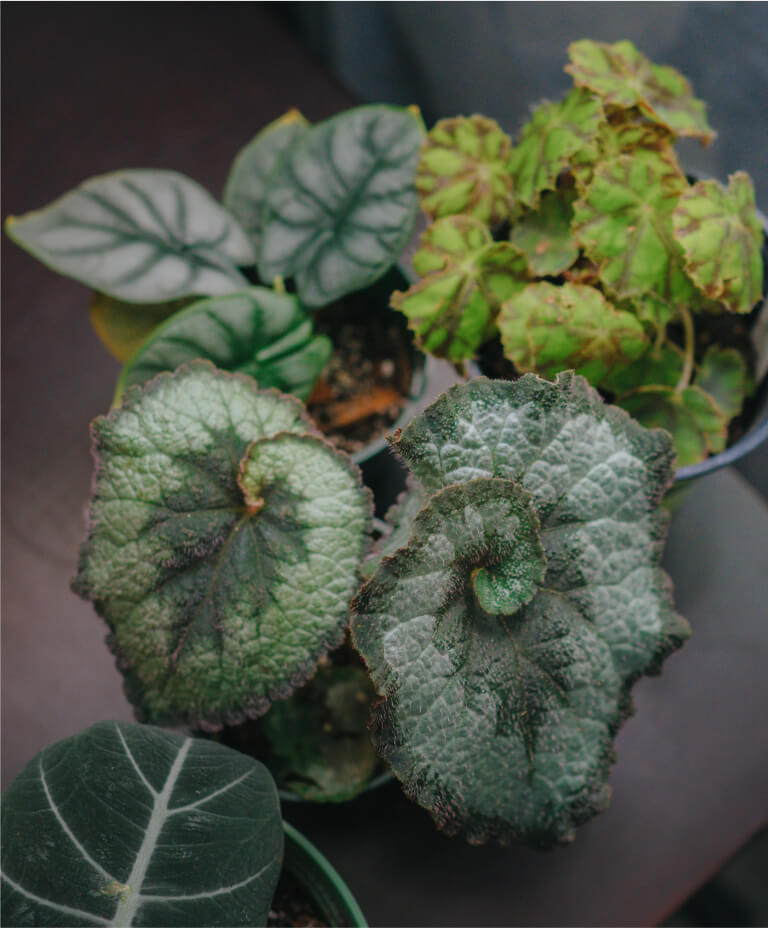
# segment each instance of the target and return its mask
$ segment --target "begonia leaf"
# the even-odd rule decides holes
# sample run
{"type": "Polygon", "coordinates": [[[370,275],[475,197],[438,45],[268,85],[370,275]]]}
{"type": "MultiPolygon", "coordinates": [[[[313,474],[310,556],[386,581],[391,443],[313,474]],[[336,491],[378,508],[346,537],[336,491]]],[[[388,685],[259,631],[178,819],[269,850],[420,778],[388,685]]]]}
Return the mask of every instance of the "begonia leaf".
{"type": "Polygon", "coordinates": [[[189,296],[225,293],[248,285],[238,266],[253,264],[256,256],[248,237],[235,218],[194,181],[170,170],[126,170],[94,177],[42,209],[6,221],[6,230],[13,240],[51,268],[113,298],[133,303],[158,303],[189,296]]]}
{"type": "Polygon", "coordinates": [[[542,191],[555,189],[558,175],[568,164],[570,158],[593,140],[604,118],[602,103],[590,92],[575,88],[560,102],[543,104],[535,110],[530,121],[523,128],[518,144],[513,149],[509,163],[515,196],[527,206],[535,206],[542,191]]]}
{"type": "Polygon", "coordinates": [[[384,559],[353,603],[352,638],[364,657],[382,700],[374,706],[373,733],[377,747],[413,799],[430,810],[437,824],[449,834],[462,833],[472,842],[522,840],[543,848],[572,840],[577,826],[607,806],[613,735],[631,709],[630,687],[641,674],[659,672],[664,657],[686,640],[689,625],[673,611],[670,581],[659,566],[668,517],[657,505],[672,478],[672,450],[665,432],[644,430],[619,409],[606,406],[584,379],[567,372],[552,383],[527,374],[514,382],[477,379],[451,388],[393,439],[393,444],[431,497],[415,517],[408,544],[384,559]]]}
{"type": "Polygon", "coordinates": [[[503,304],[498,320],[499,331],[505,355],[522,372],[535,372],[550,378],[564,369],[574,369],[595,384],[601,382],[614,367],[636,359],[647,350],[648,344],[643,328],[634,315],[617,309],[594,287],[568,283],[558,286],[545,282],[529,284],[521,291],[503,304]]]}
{"type": "Polygon", "coordinates": [[[600,383],[601,388],[619,396],[623,395],[643,386],[650,385],[669,387],[676,387],[681,377],[684,367],[684,356],[682,351],[670,342],[657,348],[653,348],[634,361],[614,367],[600,383]]]}
{"type": "Polygon", "coordinates": [[[73,589],[94,604],[111,629],[108,640],[126,677],[126,690],[141,720],[215,728],[264,713],[274,699],[285,697],[313,673],[319,657],[343,638],[349,600],[356,588],[370,514],[370,495],[360,484],[359,470],[314,433],[299,401],[273,390],[259,391],[251,378],[219,371],[208,362],[197,360],[125,392],[122,406],[95,421],[92,428],[96,467],[87,541],[83,544],[73,589]]]}
{"type": "Polygon", "coordinates": [[[196,298],[185,298],[168,302],[153,304],[136,304],[118,300],[105,294],[95,292],[92,296],[90,308],[90,319],[94,330],[102,342],[114,357],[123,362],[127,361],[145,340],[158,326],[187,305],[196,298]]]}
{"type": "Polygon", "coordinates": [[[612,44],[586,40],[572,42],[568,50],[570,61],[565,70],[571,74],[577,86],[587,88],[600,96],[606,104],[629,109],[635,107],[676,135],[698,137],[708,144],[716,135],[708,124],[704,103],[692,95],[691,86],[684,76],[671,67],[655,65],[638,51],[631,41],[624,40],[612,44]]]}
{"type": "Polygon", "coordinates": [[[763,277],[762,245],[763,229],[757,217],[753,185],[747,174],[738,172],[730,176],[728,190],[714,181],[701,181],[684,191],[672,215],[675,239],[684,250],[686,271],[698,287],[710,298],[721,302],[726,309],[739,313],[748,313],[761,298],[763,277]]]}
{"type": "Polygon", "coordinates": [[[481,344],[489,338],[491,326],[502,302],[524,285],[528,275],[525,257],[508,242],[494,242],[488,228],[478,220],[468,216],[449,216],[438,220],[426,229],[413,262],[415,270],[424,277],[405,292],[396,291],[391,298],[391,306],[405,315],[420,347],[431,354],[457,362],[473,357],[481,344]]]}
{"type": "Polygon", "coordinates": [[[509,239],[526,257],[530,272],[535,276],[556,276],[573,264],[578,257],[579,247],[571,232],[573,213],[572,205],[575,198],[573,191],[545,192],[541,197],[538,209],[526,212],[514,222],[509,239]]]}
{"type": "Polygon", "coordinates": [[[440,120],[428,134],[422,147],[416,179],[416,187],[420,194],[420,207],[432,220],[443,216],[459,214],[473,216],[488,225],[494,226],[511,217],[514,206],[512,179],[507,168],[511,147],[510,139],[494,120],[478,115],[440,120]]]}
{"type": "Polygon", "coordinates": [[[370,577],[383,557],[389,556],[408,542],[412,522],[417,514],[427,502],[428,496],[413,475],[407,474],[406,487],[386,513],[384,521],[390,528],[390,533],[380,537],[374,544],[371,552],[364,562],[361,571],[364,577],[370,577]]]}
{"type": "Polygon", "coordinates": [[[203,739],[194,739],[149,726],[103,721],[40,752],[9,786],[2,798],[2,921],[4,925],[107,926],[152,926],[156,928],[266,925],[283,858],[283,832],[277,790],[266,768],[245,755],[203,739]]]}
{"type": "Polygon", "coordinates": [[[129,386],[143,383],[159,373],[174,370],[184,362],[200,358],[210,360],[217,368],[251,375],[261,387],[274,387],[284,393],[292,393],[304,400],[308,397],[318,376],[331,355],[333,345],[326,336],[314,336],[312,322],[295,297],[260,287],[253,288],[196,302],[157,328],[125,365],[117,384],[116,401],[129,386]]]}
{"type": "Polygon", "coordinates": [[[705,354],[694,378],[694,384],[710,396],[727,420],[734,418],[741,410],[745,397],[750,393],[752,386],[744,358],[736,349],[712,345],[705,354]]]}
{"type": "Polygon", "coordinates": [[[222,198],[224,204],[238,219],[245,230],[250,236],[258,252],[262,235],[262,216],[269,178],[281,158],[309,128],[309,123],[297,109],[291,109],[259,132],[237,155],[231,167],[222,198]]]}
{"type": "Polygon", "coordinates": [[[288,151],[271,176],[263,215],[259,272],[263,281],[271,282],[276,276],[293,280],[303,305],[317,308],[375,282],[394,264],[412,234],[418,210],[417,194],[414,185],[420,145],[425,135],[421,121],[407,109],[392,106],[376,105],[355,108],[310,128],[288,151]]]}

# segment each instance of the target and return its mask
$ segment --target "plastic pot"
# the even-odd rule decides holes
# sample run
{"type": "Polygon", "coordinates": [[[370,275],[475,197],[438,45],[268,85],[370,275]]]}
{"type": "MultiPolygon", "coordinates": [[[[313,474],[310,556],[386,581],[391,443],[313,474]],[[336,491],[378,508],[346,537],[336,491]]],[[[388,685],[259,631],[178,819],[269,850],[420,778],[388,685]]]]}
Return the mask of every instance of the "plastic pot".
{"type": "Polygon", "coordinates": [[[311,842],[292,826],[284,821],[283,825],[285,840],[283,869],[317,907],[318,913],[328,925],[343,928],[367,928],[367,922],[356,900],[338,873],[329,862],[311,842]]]}

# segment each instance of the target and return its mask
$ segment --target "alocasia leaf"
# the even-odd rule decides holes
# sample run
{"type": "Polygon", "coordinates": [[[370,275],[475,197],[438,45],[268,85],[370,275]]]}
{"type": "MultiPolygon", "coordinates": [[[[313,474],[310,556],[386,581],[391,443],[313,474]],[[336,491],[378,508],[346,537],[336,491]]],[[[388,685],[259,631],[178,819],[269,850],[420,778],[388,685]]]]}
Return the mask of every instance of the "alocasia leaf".
{"type": "Polygon", "coordinates": [[[176,369],[182,363],[199,358],[210,360],[219,368],[252,376],[261,387],[273,387],[304,399],[308,397],[319,374],[331,355],[332,345],[326,336],[314,336],[312,322],[294,296],[278,293],[263,287],[253,288],[196,302],[156,329],[124,367],[117,385],[116,402],[129,386],[143,383],[159,373],[176,369]]]}
{"type": "Polygon", "coordinates": [[[577,86],[587,88],[599,95],[606,104],[624,108],[638,107],[649,117],[678,136],[693,136],[709,142],[716,136],[708,124],[704,103],[693,96],[689,82],[673,68],[652,63],[628,40],[610,44],[587,40],[572,42],[568,50],[571,63],[564,69],[572,75],[577,86]]]}
{"type": "Polygon", "coordinates": [[[292,109],[268,125],[239,152],[232,165],[223,194],[223,203],[238,219],[251,238],[258,252],[261,241],[262,215],[269,177],[280,159],[309,128],[309,123],[298,110],[292,109]]]}
{"type": "Polygon", "coordinates": [[[420,208],[431,218],[460,214],[472,216],[492,227],[511,217],[514,205],[512,179],[507,168],[511,147],[510,139],[494,120],[478,115],[440,120],[428,134],[422,147],[416,179],[416,187],[420,194],[420,208]]]}
{"type": "Polygon", "coordinates": [[[360,484],[360,473],[347,458],[312,433],[299,401],[273,391],[258,391],[253,379],[216,370],[209,362],[195,361],[125,392],[122,406],[94,422],[92,429],[96,468],[87,539],[82,548],[73,589],[94,604],[110,628],[109,642],[126,677],[126,691],[142,721],[197,724],[210,729],[262,714],[274,699],[285,697],[313,673],[319,657],[342,639],[349,600],[356,588],[370,514],[370,495],[360,484]]]}
{"type": "Polygon", "coordinates": [[[319,307],[373,283],[393,265],[412,234],[418,208],[414,179],[424,130],[418,118],[407,109],[381,105],[358,107],[312,127],[290,148],[271,176],[264,210],[259,271],[263,281],[270,282],[277,276],[293,279],[303,305],[319,307]]]}
{"type": "Polygon", "coordinates": [[[630,687],[640,675],[659,671],[664,657],[686,640],[689,625],[673,611],[670,582],[659,566],[668,516],[657,506],[672,477],[672,450],[665,432],[644,430],[620,410],[605,405],[584,379],[567,372],[552,383],[527,374],[516,382],[476,380],[451,388],[395,438],[393,444],[431,497],[414,520],[409,543],[384,560],[353,603],[353,637],[383,698],[374,708],[373,731],[377,748],[415,800],[430,809],[438,825],[451,834],[461,832],[472,842],[517,839],[543,847],[573,839],[576,826],[607,806],[613,735],[631,708],[630,687]]]}
{"type": "Polygon", "coordinates": [[[268,771],[255,760],[222,746],[151,727],[104,721],[44,749],[25,768],[2,796],[2,921],[4,925],[106,926],[265,926],[282,865],[283,835],[277,791],[268,771]]]}
{"type": "Polygon", "coordinates": [[[518,143],[512,152],[509,167],[513,180],[513,189],[516,197],[530,207],[536,206],[540,193],[545,190],[555,190],[558,175],[568,164],[570,158],[593,140],[604,118],[603,108],[600,100],[586,90],[574,89],[560,102],[544,104],[538,107],[524,128],[518,143]]]}
{"type": "Polygon", "coordinates": [[[680,390],[670,386],[651,385],[642,387],[619,398],[616,402],[647,428],[664,428],[671,434],[677,457],[676,461],[679,468],[694,464],[714,453],[722,451],[726,444],[728,419],[711,396],[698,386],[689,386],[680,390]]]}
{"type": "Polygon", "coordinates": [[[91,179],[44,208],[6,221],[6,230],[12,239],[48,266],[98,291],[131,303],[157,303],[194,295],[220,294],[241,288],[248,283],[237,267],[254,263],[256,256],[248,237],[233,216],[194,181],[170,170],[123,170],[91,179]]]}
{"type": "Polygon", "coordinates": [[[709,395],[727,420],[734,418],[741,410],[745,396],[750,392],[752,386],[744,359],[736,349],[723,348],[713,345],[708,349],[695,375],[694,384],[709,395]]]}
{"type": "Polygon", "coordinates": [[[525,254],[530,272],[535,276],[556,276],[573,264],[578,257],[579,247],[571,232],[571,223],[573,215],[572,205],[575,198],[573,191],[545,192],[541,197],[538,209],[526,212],[513,223],[509,239],[515,247],[525,254]]]}
{"type": "Polygon", "coordinates": [[[756,215],[755,197],[752,182],[746,173],[738,172],[730,176],[728,190],[714,181],[701,181],[684,191],[673,213],[674,236],[685,252],[685,269],[697,286],[711,298],[719,301],[731,312],[748,313],[762,297],[763,264],[761,252],[763,229],[756,215]]]}
{"type": "Polygon", "coordinates": [[[438,220],[427,228],[413,260],[414,270],[424,277],[407,291],[392,293],[391,306],[407,316],[409,327],[415,332],[419,346],[436,356],[457,362],[473,357],[480,345],[491,336],[490,329],[501,303],[524,285],[528,275],[524,256],[508,242],[494,242],[488,228],[478,220],[467,216],[449,216],[438,220]]]}
{"type": "Polygon", "coordinates": [[[118,300],[105,294],[95,292],[92,296],[90,310],[90,318],[92,326],[102,342],[114,357],[123,362],[127,361],[152,332],[172,315],[190,304],[192,298],[185,298],[168,302],[153,304],[136,304],[118,300]]]}
{"type": "Polygon", "coordinates": [[[497,321],[505,355],[522,372],[536,372],[549,378],[566,369],[574,369],[594,383],[600,383],[615,366],[634,360],[646,351],[648,344],[643,328],[635,316],[614,308],[596,288],[568,283],[558,286],[545,282],[529,284],[521,291],[503,304],[497,321]]]}

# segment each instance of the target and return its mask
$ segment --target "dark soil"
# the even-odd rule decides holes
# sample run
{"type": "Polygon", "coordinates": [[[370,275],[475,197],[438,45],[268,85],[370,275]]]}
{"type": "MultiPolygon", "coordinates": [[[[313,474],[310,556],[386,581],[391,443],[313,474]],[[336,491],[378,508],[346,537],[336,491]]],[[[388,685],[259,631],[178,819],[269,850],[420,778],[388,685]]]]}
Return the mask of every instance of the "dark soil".
{"type": "Polygon", "coordinates": [[[323,919],[314,902],[299,884],[283,870],[279,880],[267,922],[267,928],[328,928],[328,923],[323,919]]]}

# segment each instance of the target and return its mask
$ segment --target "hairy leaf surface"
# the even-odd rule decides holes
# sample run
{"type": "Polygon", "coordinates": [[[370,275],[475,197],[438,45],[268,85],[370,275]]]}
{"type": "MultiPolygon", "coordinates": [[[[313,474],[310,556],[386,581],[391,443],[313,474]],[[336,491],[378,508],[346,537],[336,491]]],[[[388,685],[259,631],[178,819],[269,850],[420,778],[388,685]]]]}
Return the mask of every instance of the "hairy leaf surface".
{"type": "Polygon", "coordinates": [[[90,319],[93,327],[102,342],[114,357],[123,362],[127,361],[145,340],[158,326],[187,305],[195,298],[187,298],[156,304],[136,304],[118,300],[105,294],[95,292],[92,296],[90,308],[90,319]]]}
{"type": "Polygon", "coordinates": [[[541,847],[572,840],[576,826],[607,806],[613,735],[631,708],[630,687],[640,674],[658,671],[665,656],[688,637],[688,625],[673,612],[669,580],[659,566],[668,517],[657,506],[672,477],[670,439],[661,431],[646,431],[620,410],[605,405],[584,379],[568,372],[552,383],[527,374],[516,382],[476,380],[451,388],[395,438],[393,445],[431,496],[414,520],[409,543],[384,560],[353,603],[353,637],[383,698],[375,707],[373,730],[377,747],[415,800],[430,809],[439,827],[478,843],[489,838],[524,840],[541,847]]]}
{"type": "Polygon", "coordinates": [[[309,123],[298,110],[292,109],[260,131],[237,155],[232,165],[223,194],[223,203],[238,219],[251,238],[258,254],[262,236],[262,217],[269,178],[281,158],[309,128],[309,123]]]}
{"type": "Polygon", "coordinates": [[[478,115],[439,120],[428,134],[421,151],[416,180],[416,187],[420,194],[420,207],[431,219],[451,215],[469,215],[492,227],[511,217],[515,202],[511,177],[507,169],[511,148],[510,139],[493,119],[478,115]]]}
{"type": "Polygon", "coordinates": [[[631,42],[626,40],[611,44],[587,40],[572,42],[568,49],[570,62],[564,69],[572,75],[577,86],[588,88],[596,93],[608,104],[624,108],[638,107],[649,117],[678,136],[693,136],[709,142],[716,136],[707,121],[704,103],[693,96],[690,84],[679,72],[668,66],[658,66],[641,54],[631,42]]]}
{"type": "Polygon", "coordinates": [[[295,297],[259,286],[242,291],[197,302],[156,329],[126,364],[118,381],[116,401],[129,386],[143,383],[162,372],[174,370],[184,362],[200,358],[210,360],[217,368],[251,375],[261,387],[273,387],[304,399],[308,397],[319,374],[331,355],[333,345],[326,336],[314,336],[312,322],[295,297]]]}
{"type": "Polygon", "coordinates": [[[104,721],[52,745],[36,756],[8,788],[2,799],[3,850],[2,877],[2,920],[4,925],[99,926],[265,926],[282,864],[283,833],[276,787],[266,769],[251,758],[206,740],[189,738],[151,727],[104,721]]]}
{"type": "Polygon", "coordinates": [[[748,313],[762,297],[763,265],[761,251],[763,232],[761,224],[757,218],[753,185],[747,174],[738,172],[730,176],[728,191],[715,181],[700,181],[683,193],[672,215],[675,238],[683,249],[686,259],[686,270],[695,283],[711,298],[719,301],[731,312],[748,313]]]}
{"type": "Polygon", "coordinates": [[[530,284],[503,304],[498,321],[500,335],[505,355],[522,372],[536,372],[549,378],[566,369],[574,369],[595,384],[601,382],[614,367],[638,358],[647,349],[647,340],[641,325],[632,314],[615,309],[594,287],[567,283],[559,286],[544,282],[530,284]]]}
{"type": "Polygon", "coordinates": [[[111,630],[109,641],[126,676],[126,690],[141,720],[197,724],[211,728],[263,714],[273,699],[285,697],[314,671],[318,658],[343,637],[349,600],[355,589],[370,516],[370,494],[361,487],[358,469],[310,430],[299,401],[272,391],[258,391],[252,379],[216,370],[207,362],[192,362],[125,393],[122,406],[94,422],[95,488],[89,514],[89,536],[82,548],[74,590],[93,602],[111,630]]]}
{"type": "Polygon", "coordinates": [[[397,259],[413,231],[418,205],[414,183],[423,129],[416,117],[406,109],[378,105],[355,108],[311,128],[290,148],[270,178],[265,207],[259,267],[261,279],[270,282],[277,276],[293,279],[303,305],[319,308],[350,292],[362,289],[381,277],[397,259]]]}
{"type": "Polygon", "coordinates": [[[248,237],[235,218],[194,181],[170,170],[123,170],[90,179],[41,210],[8,219],[5,228],[12,239],[52,269],[118,299],[133,303],[158,303],[189,296],[225,293],[248,285],[237,266],[255,263],[255,254],[248,237]]]}
{"type": "Polygon", "coordinates": [[[579,251],[578,245],[571,232],[571,223],[573,216],[572,206],[575,196],[573,192],[557,191],[543,193],[537,210],[527,211],[513,223],[510,240],[515,247],[525,254],[530,272],[535,276],[556,276],[576,262],[579,251]]]}

